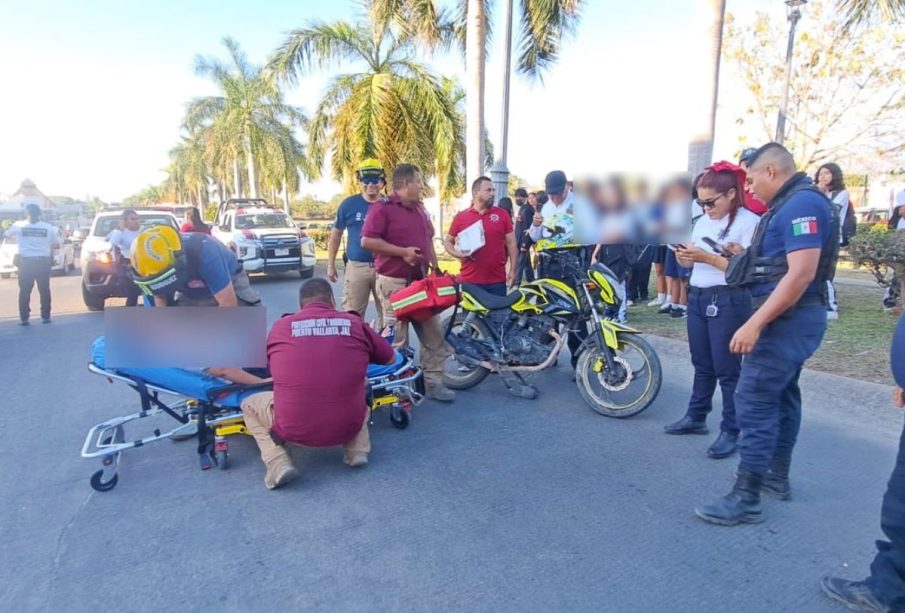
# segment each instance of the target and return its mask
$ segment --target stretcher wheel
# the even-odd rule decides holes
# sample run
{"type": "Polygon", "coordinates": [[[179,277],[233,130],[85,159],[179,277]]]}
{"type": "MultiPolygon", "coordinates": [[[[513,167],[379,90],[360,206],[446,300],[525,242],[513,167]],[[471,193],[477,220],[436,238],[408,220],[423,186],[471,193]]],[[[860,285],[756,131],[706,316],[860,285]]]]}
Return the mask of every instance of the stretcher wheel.
{"type": "Polygon", "coordinates": [[[390,418],[391,421],[394,426],[399,429],[404,429],[409,426],[411,419],[410,414],[402,407],[398,405],[393,405],[391,409],[390,418]]]}
{"type": "Polygon", "coordinates": [[[228,465],[228,451],[216,451],[216,460],[219,470],[226,470],[228,465]]]}
{"type": "Polygon", "coordinates": [[[118,474],[114,474],[112,478],[107,482],[102,481],[104,474],[104,470],[99,470],[93,474],[90,479],[90,484],[93,489],[99,492],[105,492],[113,489],[116,485],[118,481],[118,474]]]}

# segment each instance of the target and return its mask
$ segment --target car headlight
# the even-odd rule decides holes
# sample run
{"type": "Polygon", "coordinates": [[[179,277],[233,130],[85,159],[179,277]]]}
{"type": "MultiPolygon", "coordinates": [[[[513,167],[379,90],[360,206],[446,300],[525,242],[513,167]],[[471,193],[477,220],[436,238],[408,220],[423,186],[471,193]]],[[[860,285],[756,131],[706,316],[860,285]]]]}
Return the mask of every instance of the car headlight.
{"type": "Polygon", "coordinates": [[[303,243],[301,248],[304,255],[311,256],[315,255],[316,253],[315,245],[313,241],[308,241],[303,243]]]}
{"type": "Polygon", "coordinates": [[[108,264],[113,262],[113,254],[109,251],[99,251],[97,252],[93,252],[89,254],[89,257],[102,264],[108,264]]]}

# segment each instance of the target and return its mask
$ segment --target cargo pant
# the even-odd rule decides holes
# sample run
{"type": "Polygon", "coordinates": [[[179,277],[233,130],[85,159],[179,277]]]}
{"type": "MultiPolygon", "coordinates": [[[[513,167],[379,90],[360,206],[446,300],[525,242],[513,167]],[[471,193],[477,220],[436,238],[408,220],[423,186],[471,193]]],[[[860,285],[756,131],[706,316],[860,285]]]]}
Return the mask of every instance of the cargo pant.
{"type": "MultiPolygon", "coordinates": [[[[443,386],[443,365],[449,351],[440,326],[439,317],[435,316],[424,322],[412,322],[421,345],[421,363],[423,371],[425,384],[428,390],[443,386]]],[[[393,345],[394,349],[402,349],[408,345],[408,322],[397,322],[390,300],[390,295],[394,292],[407,286],[407,280],[377,274],[377,287],[380,298],[385,326],[395,326],[395,335],[393,345]]]]}
{"type": "MultiPolygon", "coordinates": [[[[260,295],[255,289],[250,286],[250,281],[246,272],[242,270],[233,275],[231,280],[237,297],[238,306],[261,306],[261,300],[260,295]]],[[[191,306],[193,307],[218,306],[216,299],[212,296],[209,298],[200,299],[190,298],[181,294],[177,294],[176,302],[178,306],[191,306]]]]}
{"type": "Polygon", "coordinates": [[[744,357],[735,393],[736,419],[741,432],[739,447],[741,459],[739,467],[758,475],[765,475],[773,458],[791,458],[801,423],[801,394],[798,383],[803,364],[818,348],[826,331],[827,311],[824,305],[794,307],[768,325],[761,334],[751,354],[744,357]]]}
{"type": "Polygon", "coordinates": [[[377,287],[377,276],[373,264],[365,262],[350,261],[346,264],[344,274],[342,309],[346,311],[357,311],[364,320],[370,298],[373,294],[377,314],[374,327],[379,331],[383,326],[383,314],[377,287]]]}
{"type": "Polygon", "coordinates": [[[51,303],[50,280],[52,260],[50,257],[20,257],[18,259],[17,269],[19,292],[18,297],[19,315],[22,322],[28,321],[30,313],[30,300],[33,286],[37,285],[40,301],[40,310],[42,319],[49,319],[51,312],[51,303]]]}
{"type": "MultiPolygon", "coordinates": [[[[269,467],[273,462],[281,459],[289,461],[290,457],[286,447],[276,444],[271,434],[274,422],[273,397],[273,392],[267,391],[251,395],[244,400],[241,405],[246,426],[254,438],[259,448],[263,462],[269,467]]],[[[343,445],[346,453],[351,454],[359,452],[368,454],[371,450],[368,426],[369,411],[366,410],[361,430],[352,440],[343,445]]]]}

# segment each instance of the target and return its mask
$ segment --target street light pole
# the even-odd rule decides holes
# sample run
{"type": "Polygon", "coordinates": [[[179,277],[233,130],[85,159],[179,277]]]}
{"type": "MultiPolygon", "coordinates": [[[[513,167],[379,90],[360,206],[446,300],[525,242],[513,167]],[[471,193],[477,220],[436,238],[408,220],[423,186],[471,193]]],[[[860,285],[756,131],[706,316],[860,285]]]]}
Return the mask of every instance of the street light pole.
{"type": "Polygon", "coordinates": [[[785,137],[785,126],[788,107],[788,103],[792,66],[793,53],[795,32],[797,24],[801,17],[801,12],[800,7],[807,3],[807,0],[786,0],[787,10],[787,18],[790,23],[789,33],[787,46],[785,83],[782,100],[778,113],[777,125],[775,139],[776,142],[782,144],[785,137]]]}
{"type": "Polygon", "coordinates": [[[508,141],[509,109],[512,41],[512,22],[513,0],[504,0],[504,22],[505,26],[504,43],[505,47],[504,60],[504,71],[502,101],[501,135],[497,159],[491,171],[491,177],[494,184],[497,200],[508,195],[508,187],[509,171],[507,167],[508,141]]]}

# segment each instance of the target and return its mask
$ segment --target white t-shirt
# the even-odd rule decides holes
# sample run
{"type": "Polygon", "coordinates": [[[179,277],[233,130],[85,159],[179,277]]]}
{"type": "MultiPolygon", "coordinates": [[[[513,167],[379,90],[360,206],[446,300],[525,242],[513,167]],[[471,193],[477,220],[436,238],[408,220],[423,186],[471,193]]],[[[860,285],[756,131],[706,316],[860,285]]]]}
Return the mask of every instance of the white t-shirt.
{"type": "Polygon", "coordinates": [[[5,233],[5,237],[17,237],[18,253],[21,257],[51,257],[52,247],[60,244],[59,236],[57,228],[51,224],[43,221],[32,223],[25,221],[21,221],[12,225],[5,233]]]}
{"type": "MultiPolygon", "coordinates": [[[[544,226],[552,225],[556,225],[557,220],[564,220],[569,213],[569,209],[574,207],[574,194],[571,190],[562,203],[558,206],[551,200],[544,204],[541,210],[541,214],[544,219],[544,223],[540,226],[536,226],[532,225],[529,229],[529,237],[536,242],[543,238],[549,238],[551,234],[550,230],[544,226]]],[[[569,244],[572,240],[572,233],[568,228],[566,233],[560,237],[561,241],[569,244]]],[[[572,213],[574,216],[574,209],[572,213]]]]}
{"type": "Polygon", "coordinates": [[[841,244],[843,239],[842,234],[842,227],[847,214],[847,210],[850,205],[850,200],[848,191],[844,189],[837,192],[834,197],[833,195],[832,202],[840,206],[840,233],[839,235],[841,244]]]}
{"type": "Polygon", "coordinates": [[[140,231],[131,230],[126,228],[122,230],[117,229],[111,232],[109,239],[111,246],[118,247],[122,255],[128,258],[129,256],[132,243],[136,237],[140,234],[140,231]]]}
{"type": "MultiPolygon", "coordinates": [[[[692,244],[697,247],[709,253],[716,253],[702,238],[707,237],[720,244],[735,242],[746,248],[751,244],[755,229],[760,219],[757,215],[744,208],[740,208],[737,213],[735,219],[725,236],[720,236],[729,223],[729,215],[717,220],[713,220],[706,214],[699,218],[692,231],[692,244]]],[[[709,264],[696,262],[693,267],[689,282],[691,286],[703,288],[726,285],[725,272],[709,264]]]]}

